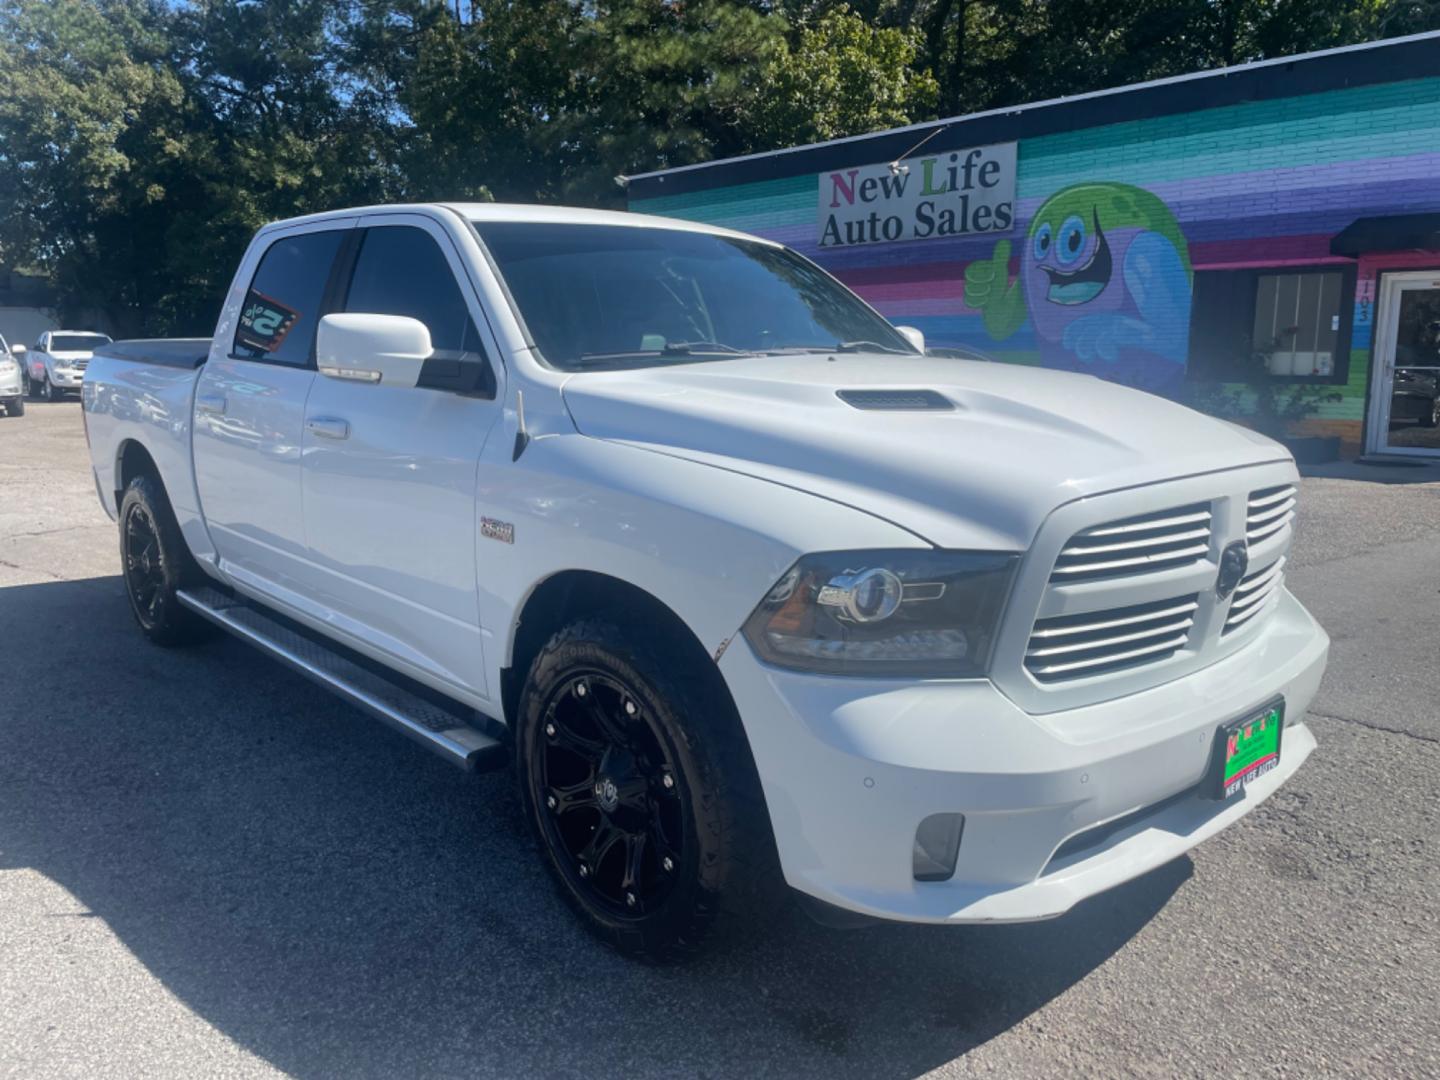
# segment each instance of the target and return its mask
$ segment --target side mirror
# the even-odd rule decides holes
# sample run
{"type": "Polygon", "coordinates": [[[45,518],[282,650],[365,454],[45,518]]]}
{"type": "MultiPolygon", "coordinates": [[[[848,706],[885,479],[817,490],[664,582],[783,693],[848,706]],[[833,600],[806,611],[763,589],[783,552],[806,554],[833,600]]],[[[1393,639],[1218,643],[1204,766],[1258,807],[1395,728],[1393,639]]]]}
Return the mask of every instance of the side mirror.
{"type": "Polygon", "coordinates": [[[388,386],[415,387],[419,380],[423,364],[433,351],[428,328],[419,320],[403,316],[356,313],[324,315],[317,329],[316,350],[317,366],[321,374],[343,380],[383,383],[388,386]]]}
{"type": "Polygon", "coordinates": [[[27,351],[27,347],[21,344],[14,344],[10,346],[10,353],[14,356],[19,357],[24,355],[27,351]]]}
{"type": "Polygon", "coordinates": [[[925,338],[923,332],[916,328],[908,326],[898,326],[894,328],[905,338],[911,343],[918,352],[924,354],[926,350],[925,338]]]}

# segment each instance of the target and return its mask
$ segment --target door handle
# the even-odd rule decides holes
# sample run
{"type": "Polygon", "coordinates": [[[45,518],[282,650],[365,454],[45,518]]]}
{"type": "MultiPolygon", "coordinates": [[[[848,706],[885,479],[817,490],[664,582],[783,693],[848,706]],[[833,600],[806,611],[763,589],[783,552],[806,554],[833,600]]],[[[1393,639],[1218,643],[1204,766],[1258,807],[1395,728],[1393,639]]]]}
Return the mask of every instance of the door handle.
{"type": "Polygon", "coordinates": [[[227,406],[227,400],[224,395],[214,394],[199,394],[196,399],[196,411],[211,414],[224,414],[227,406]]]}
{"type": "Polygon", "coordinates": [[[315,417],[306,419],[306,429],[316,436],[332,439],[341,440],[348,438],[349,432],[349,423],[344,419],[329,417],[315,417]]]}

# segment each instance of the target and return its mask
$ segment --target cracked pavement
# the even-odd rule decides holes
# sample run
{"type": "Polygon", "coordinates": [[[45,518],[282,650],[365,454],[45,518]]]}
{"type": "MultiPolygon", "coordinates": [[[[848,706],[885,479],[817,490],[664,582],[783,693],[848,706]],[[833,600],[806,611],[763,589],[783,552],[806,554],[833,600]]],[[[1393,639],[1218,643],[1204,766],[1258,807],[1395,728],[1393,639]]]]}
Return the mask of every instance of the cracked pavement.
{"type": "Polygon", "coordinates": [[[1299,530],[1287,580],[1333,634],[1332,663],[1310,719],[1321,746],[1294,780],[1255,813],[1193,853],[1046,924],[826,931],[785,910],[732,949],[684,969],[652,969],[620,961],[579,932],[529,848],[505,773],[467,777],[232,640],[174,653],[147,646],[132,627],[119,582],[115,530],[95,502],[77,404],[34,404],[23,419],[0,419],[0,651],[7,676],[0,699],[0,1077],[269,1076],[858,1076],[1440,1076],[1440,488],[1435,469],[1336,469],[1303,483],[1299,530]]]}

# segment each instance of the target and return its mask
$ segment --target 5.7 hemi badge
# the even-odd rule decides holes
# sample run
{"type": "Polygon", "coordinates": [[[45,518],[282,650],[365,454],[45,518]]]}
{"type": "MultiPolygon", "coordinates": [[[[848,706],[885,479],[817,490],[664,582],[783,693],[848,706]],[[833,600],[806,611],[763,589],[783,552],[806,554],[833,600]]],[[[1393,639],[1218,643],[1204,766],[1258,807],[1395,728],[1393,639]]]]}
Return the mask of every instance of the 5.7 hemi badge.
{"type": "Polygon", "coordinates": [[[514,544],[514,525],[510,523],[482,516],[481,523],[481,532],[484,537],[510,544],[514,544]]]}

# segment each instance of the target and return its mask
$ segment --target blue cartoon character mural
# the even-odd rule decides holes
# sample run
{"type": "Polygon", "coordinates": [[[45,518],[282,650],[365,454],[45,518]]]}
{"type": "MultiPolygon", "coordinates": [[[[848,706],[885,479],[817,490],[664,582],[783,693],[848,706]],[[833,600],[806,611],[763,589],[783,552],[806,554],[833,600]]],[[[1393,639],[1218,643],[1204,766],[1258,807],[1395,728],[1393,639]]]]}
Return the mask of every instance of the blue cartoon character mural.
{"type": "Polygon", "coordinates": [[[1187,244],[1174,216],[1159,198],[1146,190],[1121,183],[1097,182],[1067,187],[1048,199],[1033,216],[1021,257],[1019,278],[1009,281],[1010,240],[998,242],[991,259],[971,263],[966,269],[965,301],[982,313],[988,334],[997,341],[1013,336],[1030,316],[1044,366],[1088,372],[1155,392],[1173,394],[1179,391],[1187,358],[1192,275],[1187,244]]]}

